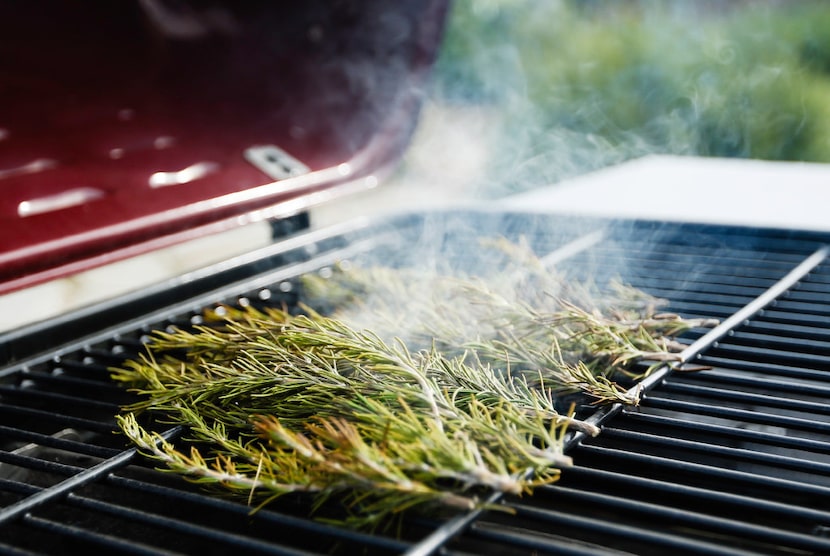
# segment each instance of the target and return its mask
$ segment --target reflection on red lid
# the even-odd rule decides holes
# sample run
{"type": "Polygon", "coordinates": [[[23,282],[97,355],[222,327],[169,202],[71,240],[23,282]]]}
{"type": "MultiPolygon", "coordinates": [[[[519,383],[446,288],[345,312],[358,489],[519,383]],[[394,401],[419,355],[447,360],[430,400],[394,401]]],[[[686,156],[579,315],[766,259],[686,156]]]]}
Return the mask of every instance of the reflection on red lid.
{"type": "Polygon", "coordinates": [[[0,4],[0,189],[0,292],[23,287],[65,273],[238,224],[238,216],[381,171],[396,161],[408,138],[417,115],[419,86],[434,56],[446,8],[444,0],[424,2],[339,1],[283,2],[271,0],[214,2],[151,0],[85,2],[83,9],[60,0],[0,4]]]}

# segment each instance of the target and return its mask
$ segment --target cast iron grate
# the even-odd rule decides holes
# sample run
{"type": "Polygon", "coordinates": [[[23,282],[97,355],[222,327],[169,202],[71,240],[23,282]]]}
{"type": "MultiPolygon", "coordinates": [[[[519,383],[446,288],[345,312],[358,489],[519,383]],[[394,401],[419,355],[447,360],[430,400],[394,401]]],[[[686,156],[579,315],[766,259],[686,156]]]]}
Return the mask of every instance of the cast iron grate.
{"type": "MultiPolygon", "coordinates": [[[[375,554],[479,553],[578,554],[615,553],[725,553],[816,554],[830,551],[830,410],[826,410],[830,303],[830,268],[817,265],[825,256],[822,236],[771,231],[644,223],[573,222],[561,233],[561,218],[465,212],[401,217],[382,225],[292,240],[234,267],[233,282],[104,330],[86,330],[84,339],[51,349],[0,370],[0,550],[12,553],[61,553],[88,550],[130,554],[247,552],[270,554],[364,553],[375,554]],[[599,417],[605,428],[597,439],[575,439],[571,451],[576,463],[560,482],[527,498],[501,500],[512,511],[464,515],[447,521],[415,516],[404,523],[400,535],[355,533],[310,520],[308,500],[287,498],[254,514],[242,503],[208,495],[176,478],[153,470],[115,434],[114,413],[130,396],[109,382],[107,368],[140,351],[143,337],[153,329],[198,322],[201,311],[218,303],[295,304],[302,295],[295,278],[343,259],[379,258],[402,265],[423,264],[425,248],[448,264],[471,268],[470,242],[485,233],[527,237],[536,251],[573,276],[619,277],[671,301],[669,309],[682,314],[735,320],[713,335],[699,330],[686,337],[690,354],[713,369],[697,373],[666,373],[635,410],[616,408],[599,417]]],[[[165,433],[173,439],[182,432],[172,428],[165,433]]]]}
{"type": "Polygon", "coordinates": [[[539,553],[586,554],[611,553],[666,554],[830,554],[830,423],[828,371],[828,322],[815,318],[830,311],[830,266],[820,266],[697,358],[696,362],[713,366],[709,371],[671,374],[652,390],[638,408],[623,410],[607,422],[599,438],[582,441],[571,453],[578,464],[558,483],[529,498],[503,501],[514,514],[491,513],[474,522],[464,535],[451,542],[452,549],[471,551],[481,542],[495,552],[519,545],[539,553]]]}

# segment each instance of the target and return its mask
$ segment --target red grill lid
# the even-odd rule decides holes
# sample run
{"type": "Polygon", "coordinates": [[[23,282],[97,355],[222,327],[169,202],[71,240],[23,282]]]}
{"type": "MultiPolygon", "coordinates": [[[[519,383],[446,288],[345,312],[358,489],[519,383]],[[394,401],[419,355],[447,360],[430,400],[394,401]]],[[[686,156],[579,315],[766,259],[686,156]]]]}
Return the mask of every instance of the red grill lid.
{"type": "Polygon", "coordinates": [[[316,0],[300,2],[265,0],[234,2],[159,0],[65,2],[40,0],[36,2],[0,2],[0,248],[0,293],[211,232],[226,229],[317,191],[368,178],[395,163],[407,141],[417,115],[420,86],[438,46],[447,0],[401,2],[316,0]]]}

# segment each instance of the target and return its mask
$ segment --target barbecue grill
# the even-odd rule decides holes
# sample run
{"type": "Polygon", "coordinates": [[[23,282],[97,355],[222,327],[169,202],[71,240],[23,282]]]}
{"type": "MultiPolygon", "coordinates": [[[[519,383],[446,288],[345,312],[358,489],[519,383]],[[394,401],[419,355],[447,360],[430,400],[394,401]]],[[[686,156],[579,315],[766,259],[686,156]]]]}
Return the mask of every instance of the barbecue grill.
{"type": "MultiPolygon", "coordinates": [[[[320,230],[303,229],[302,211],[274,226],[288,229],[273,244],[158,285],[4,334],[0,383],[0,550],[12,554],[61,554],[88,551],[131,554],[181,553],[346,554],[703,554],[830,554],[830,411],[827,407],[830,335],[830,234],[780,229],[594,218],[476,208],[420,212],[355,221],[320,230]],[[718,318],[720,326],[685,334],[684,366],[659,369],[642,383],[642,402],[636,407],[578,408],[581,416],[603,428],[598,437],[569,436],[568,451],[576,463],[554,484],[525,497],[493,496],[492,501],[510,511],[478,511],[447,516],[412,514],[395,531],[355,532],[314,520],[308,499],[286,497],[254,513],[245,503],[211,495],[178,478],[158,471],[117,434],[114,416],[132,395],[109,379],[109,368],[137,355],[153,330],[199,325],[205,311],[223,306],[296,306],[304,300],[303,277],[310,274],[327,277],[334,264],[419,266],[428,260],[472,273],[485,272],[491,262],[473,247],[482,236],[524,238],[545,263],[575,280],[617,278],[669,301],[667,309],[688,318],[718,318]]],[[[60,267],[34,266],[39,277],[100,256],[87,249],[65,251],[60,267]]],[[[142,235],[110,237],[107,246],[129,251],[147,240],[142,235]]],[[[21,257],[6,277],[11,281],[28,280],[21,257]]],[[[180,442],[182,429],[155,424],[165,438],[180,442]]],[[[222,211],[216,220],[198,222],[203,228],[228,219],[222,211]]],[[[167,229],[169,239],[182,231],[167,229]]],[[[238,210],[251,210],[248,199],[238,210]]]]}
{"type": "MultiPolygon", "coordinates": [[[[69,548],[132,552],[249,550],[266,553],[470,553],[666,553],[826,553],[830,494],[826,373],[828,369],[826,320],[830,306],[827,236],[817,234],[683,224],[580,220],[561,233],[562,217],[482,211],[456,211],[405,215],[364,225],[292,236],[204,279],[212,286],[226,278],[227,283],[188,297],[192,284],[167,284],[178,303],[149,295],[139,303],[147,313],[137,315],[135,299],[111,302],[81,320],[118,319],[118,323],[100,330],[87,325],[84,337],[31,356],[20,355],[44,348],[41,339],[78,332],[73,319],[40,325],[6,343],[16,362],[3,369],[2,403],[2,546],[9,551],[60,552],[69,548]],[[336,262],[394,261],[396,265],[417,265],[427,254],[470,269],[479,263],[469,249],[480,233],[529,237],[536,252],[571,275],[617,273],[627,282],[670,301],[669,309],[689,317],[717,317],[721,327],[687,336],[687,361],[712,367],[698,372],[660,370],[643,385],[647,392],[639,407],[601,409],[588,418],[604,428],[597,438],[572,437],[570,452],[576,463],[555,485],[539,489],[532,497],[499,499],[514,512],[480,512],[439,520],[420,515],[405,523],[401,536],[347,532],[309,519],[307,503],[297,500],[279,502],[252,514],[244,503],[219,499],[155,470],[114,434],[113,416],[130,395],[109,381],[107,368],[135,355],[151,330],[198,323],[204,310],[224,304],[296,305],[304,296],[299,278],[308,273],[324,274],[336,262]]],[[[172,427],[162,433],[173,439],[182,432],[172,427]]]]}

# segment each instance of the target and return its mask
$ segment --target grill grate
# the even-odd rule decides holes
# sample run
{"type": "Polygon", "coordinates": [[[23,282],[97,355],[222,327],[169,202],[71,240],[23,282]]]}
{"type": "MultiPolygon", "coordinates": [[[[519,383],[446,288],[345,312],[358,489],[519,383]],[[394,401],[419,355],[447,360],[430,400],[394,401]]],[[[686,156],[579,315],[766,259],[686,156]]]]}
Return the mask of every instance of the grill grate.
{"type": "Polygon", "coordinates": [[[669,550],[683,554],[822,554],[830,552],[830,412],[827,407],[828,326],[814,318],[830,310],[830,267],[822,265],[696,359],[713,369],[697,373],[673,373],[653,389],[637,409],[625,409],[608,422],[599,438],[582,441],[571,453],[578,465],[563,475],[563,480],[528,499],[503,501],[516,514],[506,517],[494,513],[476,522],[454,545],[466,551],[466,544],[484,540],[509,546],[530,543],[539,550],[575,554],[594,554],[617,549],[639,554],[662,554],[669,550]],[[558,531],[553,541],[528,531],[530,522],[534,531],[558,531]]]}
{"type": "MultiPolygon", "coordinates": [[[[375,226],[293,238],[218,273],[228,281],[216,287],[216,275],[204,278],[218,290],[197,289],[187,301],[158,306],[144,314],[8,366],[0,372],[0,550],[12,553],[62,553],[85,550],[138,554],[247,551],[268,554],[367,553],[371,554],[486,553],[571,554],[626,553],[813,554],[830,553],[830,411],[827,407],[830,342],[830,265],[816,265],[825,257],[821,235],[697,226],[644,223],[571,222],[566,233],[561,232],[561,218],[467,212],[408,216],[375,226]],[[221,303],[295,305],[302,295],[295,278],[343,259],[378,259],[400,265],[421,265],[427,256],[464,268],[487,262],[470,259],[470,245],[478,236],[498,233],[513,239],[526,234],[535,250],[574,277],[619,278],[671,301],[669,309],[689,317],[732,318],[721,332],[693,331],[685,339],[696,362],[713,367],[705,372],[659,374],[639,408],[617,408],[599,415],[604,432],[595,439],[574,439],[571,451],[577,466],[564,473],[561,481],[528,497],[499,500],[510,512],[479,512],[444,521],[423,517],[407,519],[399,535],[355,533],[310,520],[308,500],[288,497],[253,515],[245,504],[209,495],[175,477],[155,471],[114,433],[114,413],[132,397],[109,381],[107,368],[137,353],[144,337],[153,329],[198,323],[202,309],[221,303]]],[[[16,336],[20,346],[33,346],[33,337],[16,336]]],[[[182,431],[171,429],[164,434],[175,439],[182,431]]]]}

